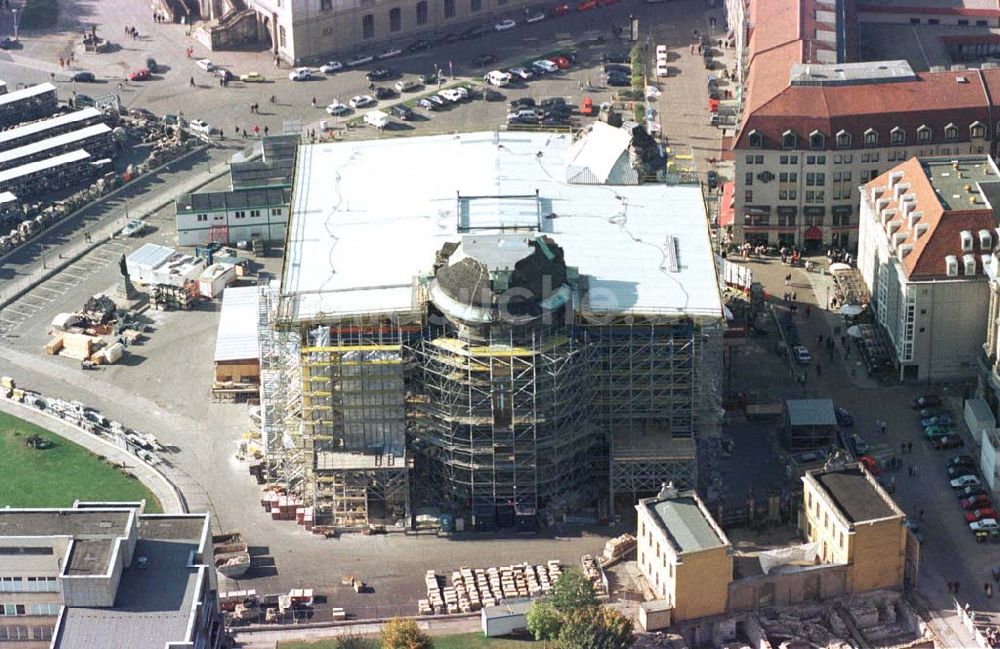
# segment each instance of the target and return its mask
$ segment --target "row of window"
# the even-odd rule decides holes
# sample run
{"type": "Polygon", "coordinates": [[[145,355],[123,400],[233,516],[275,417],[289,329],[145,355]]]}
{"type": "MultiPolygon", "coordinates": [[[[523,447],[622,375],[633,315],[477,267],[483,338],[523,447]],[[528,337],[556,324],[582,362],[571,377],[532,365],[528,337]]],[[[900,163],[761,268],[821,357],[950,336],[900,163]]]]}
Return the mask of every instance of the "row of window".
{"type": "MultiPolygon", "coordinates": [[[[827,135],[820,131],[814,129],[808,136],[806,144],[808,148],[820,150],[827,148],[827,135]]],[[[781,146],[785,149],[800,149],[799,136],[791,130],[785,130],[781,137],[781,146]]],[[[854,145],[852,133],[842,129],[835,134],[834,141],[836,148],[850,148],[854,145]]],[[[900,146],[907,144],[907,132],[898,126],[889,131],[889,145],[900,146]]],[[[968,127],[970,139],[984,139],[987,135],[987,126],[978,120],[968,127]]],[[[875,129],[869,128],[862,135],[863,147],[870,148],[879,146],[879,134],[875,129]]],[[[928,125],[922,125],[916,129],[916,143],[931,143],[933,136],[933,131],[928,125]]],[[[960,128],[952,122],[943,128],[944,141],[958,141],[960,128]]],[[[764,144],[763,134],[755,130],[751,130],[748,135],[748,145],[753,148],[762,148],[764,144]]]]}
{"type": "Polygon", "coordinates": [[[23,604],[4,603],[0,605],[0,616],[23,616],[27,615],[40,616],[58,616],[61,606],[59,603],[23,604]]]}
{"type": "Polygon", "coordinates": [[[0,592],[57,592],[58,590],[56,577],[0,577],[0,592]]]}
{"type": "Polygon", "coordinates": [[[0,642],[26,640],[51,640],[53,635],[53,627],[49,626],[35,626],[30,628],[25,625],[20,625],[6,626],[0,625],[0,642]]]}
{"type": "MultiPolygon", "coordinates": [[[[770,214],[744,214],[744,226],[771,226],[771,218],[770,214]]],[[[789,227],[797,225],[797,218],[796,214],[779,213],[777,216],[777,227],[789,227]]],[[[802,225],[807,226],[824,226],[825,217],[821,215],[804,215],[802,221],[802,225]]],[[[851,215],[848,213],[841,213],[837,213],[832,216],[832,226],[847,226],[851,224],[851,215]]]]}
{"type": "MultiPolygon", "coordinates": [[[[427,0],[421,0],[415,4],[415,19],[417,27],[426,25],[429,21],[429,6],[427,0]]],[[[388,14],[390,34],[402,31],[402,9],[398,7],[389,10],[388,14]]],[[[367,14],[362,17],[362,39],[375,39],[375,14],[367,14]]],[[[443,0],[442,11],[444,19],[451,19],[456,17],[457,13],[456,0],[443,0]]],[[[482,0],[468,0],[470,13],[479,13],[483,7],[482,0]]],[[[497,0],[497,6],[503,6],[508,4],[509,0],[497,0]]]]}
{"type": "MultiPolygon", "coordinates": [[[[249,218],[259,218],[263,211],[259,209],[249,210],[249,218]]],[[[234,218],[239,219],[247,218],[247,212],[243,210],[233,212],[234,218]]],[[[270,216],[282,216],[282,208],[270,208],[270,216]]],[[[209,219],[207,214],[199,214],[195,216],[197,222],[207,222],[209,219]]],[[[224,220],[224,215],[215,215],[213,220],[224,220]]]]}

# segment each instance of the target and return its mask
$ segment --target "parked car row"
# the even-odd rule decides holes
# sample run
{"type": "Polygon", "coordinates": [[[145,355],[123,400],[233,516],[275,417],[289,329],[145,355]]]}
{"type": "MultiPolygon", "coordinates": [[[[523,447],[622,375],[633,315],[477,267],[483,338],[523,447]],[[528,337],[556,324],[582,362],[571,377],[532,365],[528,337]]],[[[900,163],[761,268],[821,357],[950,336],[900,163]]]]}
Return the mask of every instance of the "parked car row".
{"type": "Polygon", "coordinates": [[[952,428],[953,418],[951,411],[941,407],[943,401],[936,395],[924,395],[913,400],[913,407],[919,411],[923,437],[931,443],[934,448],[939,450],[946,449],[960,448],[964,446],[964,442],[961,436],[952,428]]]}
{"type": "Polygon", "coordinates": [[[963,514],[965,522],[976,535],[977,539],[984,541],[990,538],[1000,538],[1000,517],[995,510],[988,491],[982,482],[978,473],[975,458],[969,455],[959,455],[949,459],[946,465],[946,470],[950,485],[957,495],[963,514]]]}
{"type": "Polygon", "coordinates": [[[570,124],[573,114],[573,108],[561,97],[555,97],[544,99],[536,103],[535,99],[530,97],[523,97],[510,102],[507,118],[508,125],[515,124],[549,126],[565,126],[570,124]]]}

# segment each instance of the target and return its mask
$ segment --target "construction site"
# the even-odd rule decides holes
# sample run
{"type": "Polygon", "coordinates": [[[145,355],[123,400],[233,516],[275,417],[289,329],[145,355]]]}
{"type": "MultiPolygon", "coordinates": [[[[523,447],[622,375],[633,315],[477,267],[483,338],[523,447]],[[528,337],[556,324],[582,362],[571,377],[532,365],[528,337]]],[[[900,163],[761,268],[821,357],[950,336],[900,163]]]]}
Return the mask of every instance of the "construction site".
{"type": "Polygon", "coordinates": [[[566,163],[612,166],[630,151],[609,149],[582,162],[569,135],[472,133],[456,136],[417,138],[388,146],[378,141],[300,146],[282,279],[260,286],[261,402],[260,424],[264,482],[300,499],[320,524],[355,530],[378,526],[408,529],[428,520],[446,531],[530,530],[555,521],[606,522],[667,481],[693,486],[698,478],[694,438],[716,432],[719,403],[723,314],[701,194],[698,186],[570,184],[566,163]],[[399,177],[402,185],[389,194],[372,186],[377,177],[399,177]],[[420,165],[430,149],[442,165],[420,165]]]}

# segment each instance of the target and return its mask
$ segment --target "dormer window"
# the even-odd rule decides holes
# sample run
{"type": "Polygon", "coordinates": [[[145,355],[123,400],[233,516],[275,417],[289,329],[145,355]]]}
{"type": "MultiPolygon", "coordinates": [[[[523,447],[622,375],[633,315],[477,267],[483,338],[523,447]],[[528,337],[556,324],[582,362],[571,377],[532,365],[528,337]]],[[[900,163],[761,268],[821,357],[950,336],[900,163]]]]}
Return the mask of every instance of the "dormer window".
{"type": "Polygon", "coordinates": [[[782,147],[785,149],[792,149],[796,148],[797,138],[795,134],[792,131],[788,130],[782,134],[782,147]]]}
{"type": "Polygon", "coordinates": [[[752,130],[748,135],[748,143],[750,147],[755,148],[761,148],[763,145],[763,138],[761,134],[755,130],[752,130]]]}
{"type": "Polygon", "coordinates": [[[945,265],[946,275],[950,277],[958,276],[958,261],[956,255],[949,255],[945,257],[945,265]]]}
{"type": "Polygon", "coordinates": [[[974,276],[976,273],[976,259],[975,255],[971,254],[967,254],[963,256],[964,274],[967,276],[974,276]]]}
{"type": "Polygon", "coordinates": [[[982,229],[978,231],[979,239],[980,249],[986,251],[991,250],[993,246],[992,243],[992,233],[986,229],[982,229]]]}
{"type": "Polygon", "coordinates": [[[877,132],[873,129],[867,129],[864,134],[864,142],[866,147],[873,147],[877,146],[878,142],[878,136],[877,132]]]}
{"type": "Polygon", "coordinates": [[[810,144],[811,149],[825,149],[825,136],[821,132],[813,130],[810,134],[809,138],[810,144]]]}
{"type": "Polygon", "coordinates": [[[958,129],[953,123],[949,123],[944,130],[945,139],[948,141],[952,141],[957,140],[958,136],[958,129]]]}
{"type": "Polygon", "coordinates": [[[904,130],[898,127],[894,127],[890,133],[890,141],[892,145],[905,145],[906,135],[904,130]]]}
{"type": "Polygon", "coordinates": [[[966,230],[960,233],[962,250],[965,252],[969,252],[973,250],[973,236],[971,231],[966,230]]]}
{"type": "Polygon", "coordinates": [[[971,138],[978,139],[982,139],[986,137],[986,129],[985,125],[978,121],[970,125],[970,134],[971,138]]]}
{"type": "Polygon", "coordinates": [[[847,148],[851,146],[852,137],[850,133],[844,130],[840,130],[836,135],[836,144],[838,148],[847,148]]]}
{"type": "Polygon", "coordinates": [[[925,125],[921,125],[917,130],[917,141],[920,143],[929,143],[931,140],[932,133],[930,128],[925,125]]]}

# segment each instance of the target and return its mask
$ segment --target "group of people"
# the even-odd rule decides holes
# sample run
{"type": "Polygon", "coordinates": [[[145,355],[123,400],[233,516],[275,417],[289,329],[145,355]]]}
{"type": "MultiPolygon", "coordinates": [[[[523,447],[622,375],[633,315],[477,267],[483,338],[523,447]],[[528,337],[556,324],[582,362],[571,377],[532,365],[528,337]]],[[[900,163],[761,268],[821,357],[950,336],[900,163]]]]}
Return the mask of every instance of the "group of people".
{"type": "Polygon", "coordinates": [[[58,60],[60,68],[70,67],[75,61],[75,54],[71,52],[68,57],[59,57],[58,60]]]}
{"type": "Polygon", "coordinates": [[[125,34],[135,39],[137,39],[139,35],[137,28],[130,26],[125,26],[125,34]]]}
{"type": "Polygon", "coordinates": [[[159,11],[153,11],[153,19],[155,23],[164,23],[168,22],[167,16],[163,13],[159,11]]]}

